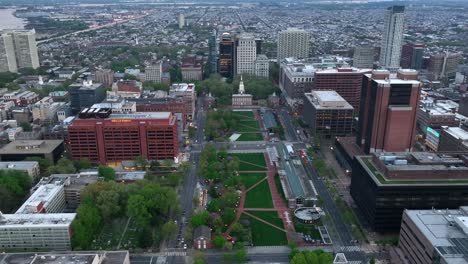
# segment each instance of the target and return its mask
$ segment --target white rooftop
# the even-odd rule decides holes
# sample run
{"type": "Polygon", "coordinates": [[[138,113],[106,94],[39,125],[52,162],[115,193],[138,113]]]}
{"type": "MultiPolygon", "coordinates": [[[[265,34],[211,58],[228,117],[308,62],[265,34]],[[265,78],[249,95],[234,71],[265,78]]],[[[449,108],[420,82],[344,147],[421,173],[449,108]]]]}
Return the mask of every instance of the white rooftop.
{"type": "Polygon", "coordinates": [[[446,132],[453,136],[454,137],[462,141],[468,141],[468,131],[465,130],[459,127],[450,127],[446,129],[446,132]]]}
{"type": "Polygon", "coordinates": [[[56,214],[4,214],[0,215],[0,228],[5,228],[26,227],[30,226],[33,227],[68,227],[76,217],[76,213],[58,213],[56,214]]]}
{"type": "Polygon", "coordinates": [[[29,214],[34,212],[27,211],[30,206],[31,207],[35,208],[42,202],[45,208],[56,196],[64,188],[62,184],[45,184],[47,185],[42,185],[26,200],[16,212],[15,214],[29,214]]]}
{"type": "Polygon", "coordinates": [[[342,97],[335,91],[313,91],[310,93],[305,93],[306,98],[313,104],[316,109],[353,109],[353,107],[342,97]]]}
{"type": "Polygon", "coordinates": [[[191,92],[195,90],[195,84],[191,83],[190,84],[184,83],[175,83],[177,84],[173,84],[170,89],[170,92],[191,92]]]}

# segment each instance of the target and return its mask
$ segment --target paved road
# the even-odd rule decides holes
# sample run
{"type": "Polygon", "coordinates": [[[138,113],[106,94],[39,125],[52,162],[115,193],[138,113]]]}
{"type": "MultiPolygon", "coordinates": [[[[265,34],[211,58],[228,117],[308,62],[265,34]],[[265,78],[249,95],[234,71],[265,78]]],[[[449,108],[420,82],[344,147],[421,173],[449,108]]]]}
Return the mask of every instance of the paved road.
{"type": "Polygon", "coordinates": [[[290,141],[296,142],[300,140],[299,139],[297,135],[297,131],[293,124],[292,123],[291,119],[292,119],[288,112],[286,108],[282,108],[279,113],[284,128],[286,133],[286,138],[290,141]]]}
{"type": "Polygon", "coordinates": [[[197,171],[197,166],[201,149],[203,145],[204,136],[203,131],[206,121],[206,114],[203,109],[203,103],[204,97],[199,97],[197,102],[196,115],[197,130],[195,136],[196,139],[199,144],[198,144],[192,148],[189,161],[190,165],[190,168],[184,179],[183,188],[180,194],[179,200],[180,198],[181,205],[183,212],[181,216],[178,220],[178,234],[176,238],[168,242],[168,248],[173,248],[178,245],[178,241],[184,237],[186,230],[186,223],[188,220],[193,209],[193,198],[195,194],[195,191],[198,180],[197,171]]]}

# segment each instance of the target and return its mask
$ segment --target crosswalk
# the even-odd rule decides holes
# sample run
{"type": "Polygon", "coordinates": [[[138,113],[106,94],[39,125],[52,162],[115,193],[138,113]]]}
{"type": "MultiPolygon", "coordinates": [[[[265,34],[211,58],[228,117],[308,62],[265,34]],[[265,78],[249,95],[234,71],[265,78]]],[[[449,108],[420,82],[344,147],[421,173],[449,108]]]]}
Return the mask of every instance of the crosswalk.
{"type": "Polygon", "coordinates": [[[361,248],[358,246],[342,246],[338,248],[338,252],[348,252],[361,251],[361,248]]]}

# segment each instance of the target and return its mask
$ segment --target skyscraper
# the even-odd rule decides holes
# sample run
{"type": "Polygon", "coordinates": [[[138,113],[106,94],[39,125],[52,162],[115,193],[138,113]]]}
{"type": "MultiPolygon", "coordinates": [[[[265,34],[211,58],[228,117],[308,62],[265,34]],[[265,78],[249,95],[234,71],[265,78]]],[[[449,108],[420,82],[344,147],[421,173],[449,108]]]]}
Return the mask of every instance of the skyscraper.
{"type": "Polygon", "coordinates": [[[182,29],[185,25],[185,18],[183,14],[179,14],[178,19],[178,25],[179,29],[182,29]]]}
{"type": "Polygon", "coordinates": [[[211,74],[211,73],[215,73],[217,69],[217,52],[216,39],[217,35],[216,30],[213,30],[213,31],[208,40],[208,49],[209,47],[208,54],[208,61],[209,69],[208,73],[211,74]]]}
{"type": "Polygon", "coordinates": [[[402,152],[411,150],[415,139],[417,114],[421,84],[418,80],[418,72],[414,70],[398,70],[396,78],[390,75],[389,71],[385,70],[375,70],[370,74],[364,75],[361,97],[359,119],[358,134],[356,140],[357,145],[360,146],[365,153],[380,152],[402,152]]]}
{"type": "Polygon", "coordinates": [[[264,78],[268,78],[269,76],[269,61],[266,55],[261,54],[259,55],[258,55],[256,60],[255,63],[255,74],[257,77],[264,78]]]}
{"type": "Polygon", "coordinates": [[[235,42],[233,37],[228,33],[223,33],[220,40],[219,45],[219,52],[218,69],[218,73],[223,77],[227,78],[231,78],[234,76],[235,62],[235,42]]]}
{"type": "Polygon", "coordinates": [[[255,39],[253,35],[248,33],[244,33],[239,35],[237,41],[236,53],[237,57],[236,62],[237,74],[246,74],[255,75],[255,63],[257,56],[257,47],[255,39]]]}
{"type": "Polygon", "coordinates": [[[278,33],[278,53],[277,57],[278,61],[280,61],[285,58],[289,57],[302,58],[307,58],[309,55],[309,44],[310,34],[304,30],[299,29],[295,28],[289,28],[278,33]]]}
{"type": "Polygon", "coordinates": [[[437,54],[431,55],[429,61],[428,69],[432,74],[432,79],[437,80],[446,77],[454,77],[457,71],[459,63],[462,57],[462,53],[456,53],[445,52],[437,54]]]}
{"type": "Polygon", "coordinates": [[[402,45],[404,28],[404,6],[392,6],[387,9],[385,16],[383,38],[380,56],[380,67],[394,71],[399,68],[400,62],[402,45]]]}
{"type": "Polygon", "coordinates": [[[406,43],[402,48],[401,61],[401,67],[405,69],[411,69],[420,70],[422,67],[422,62],[425,45],[423,44],[410,43],[406,43]]]}
{"type": "Polygon", "coordinates": [[[17,65],[15,55],[13,39],[11,34],[1,33],[0,34],[0,72],[4,72],[8,71],[13,72],[17,72],[17,65]]]}
{"type": "Polygon", "coordinates": [[[18,68],[32,68],[36,69],[40,66],[37,48],[37,44],[35,38],[35,30],[14,30],[10,31],[4,31],[0,36],[0,71],[7,71],[16,72],[18,68]]]}
{"type": "Polygon", "coordinates": [[[353,66],[357,68],[362,68],[371,69],[373,68],[374,60],[375,49],[373,46],[368,45],[364,46],[355,47],[354,51],[353,60],[353,66]]]}

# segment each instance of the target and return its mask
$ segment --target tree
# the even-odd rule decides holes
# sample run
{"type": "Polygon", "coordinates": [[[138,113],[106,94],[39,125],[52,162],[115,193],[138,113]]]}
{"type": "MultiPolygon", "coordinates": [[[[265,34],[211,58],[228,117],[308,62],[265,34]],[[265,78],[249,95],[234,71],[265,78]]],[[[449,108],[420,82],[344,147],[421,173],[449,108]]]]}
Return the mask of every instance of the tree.
{"type": "Polygon", "coordinates": [[[137,77],[134,75],[125,73],[123,78],[125,79],[123,80],[137,80],[137,77]]]}
{"type": "Polygon", "coordinates": [[[175,233],[177,229],[177,226],[175,222],[171,220],[170,220],[163,225],[161,229],[161,236],[164,238],[168,238],[172,237],[175,233]]]}
{"type": "Polygon", "coordinates": [[[48,175],[55,174],[68,174],[75,173],[76,171],[76,169],[73,163],[73,162],[66,158],[63,158],[59,159],[56,165],[48,167],[46,174],[48,175]]]}
{"type": "Polygon", "coordinates": [[[28,193],[31,186],[31,178],[26,172],[14,170],[0,170],[0,201],[2,201],[0,204],[0,211],[5,212],[11,212],[19,206],[22,202],[25,197],[28,193]]]}
{"type": "Polygon", "coordinates": [[[73,242],[74,247],[84,250],[85,249],[89,249],[92,241],[95,236],[98,232],[101,226],[101,217],[98,209],[92,200],[88,197],[83,200],[77,210],[76,209],[77,216],[72,225],[74,231],[73,242]]]}
{"type": "Polygon", "coordinates": [[[232,223],[236,218],[236,213],[234,209],[232,208],[225,208],[225,209],[222,215],[223,222],[228,225],[232,223]]]}
{"type": "Polygon", "coordinates": [[[142,228],[138,234],[138,246],[141,248],[147,248],[153,245],[153,241],[154,243],[153,234],[150,228],[144,227],[146,228],[142,228]]]}
{"type": "Polygon", "coordinates": [[[20,125],[20,126],[23,130],[23,131],[27,132],[31,132],[32,131],[32,127],[31,123],[27,122],[22,122],[20,125]]]}
{"type": "Polygon", "coordinates": [[[106,166],[99,166],[98,170],[99,176],[104,178],[107,181],[114,181],[115,179],[115,171],[113,168],[106,166]]]}
{"type": "Polygon", "coordinates": [[[78,171],[80,171],[84,169],[89,169],[93,166],[92,165],[91,161],[87,158],[81,158],[80,160],[76,161],[73,162],[75,167],[78,171]]]}
{"type": "Polygon", "coordinates": [[[122,208],[120,202],[121,199],[120,194],[116,188],[112,188],[101,192],[99,194],[97,197],[96,204],[99,209],[101,214],[104,221],[109,222],[115,217],[120,215],[122,211],[122,208]]]}
{"type": "Polygon", "coordinates": [[[191,218],[191,223],[193,227],[194,228],[198,227],[202,225],[206,225],[208,221],[209,216],[209,212],[207,211],[201,211],[201,212],[193,214],[191,218]]]}
{"type": "Polygon", "coordinates": [[[242,263],[247,261],[247,253],[245,249],[241,249],[241,250],[236,251],[234,255],[234,261],[238,263],[242,263]]]}
{"type": "Polygon", "coordinates": [[[151,214],[148,210],[148,206],[146,205],[146,201],[145,197],[139,194],[137,194],[129,197],[128,201],[127,208],[128,215],[133,217],[138,225],[142,227],[146,227],[149,225],[151,218],[151,214]]]}
{"type": "Polygon", "coordinates": [[[213,246],[214,244],[215,248],[222,249],[224,246],[226,242],[225,238],[221,236],[216,236],[213,240],[213,246]]]}

